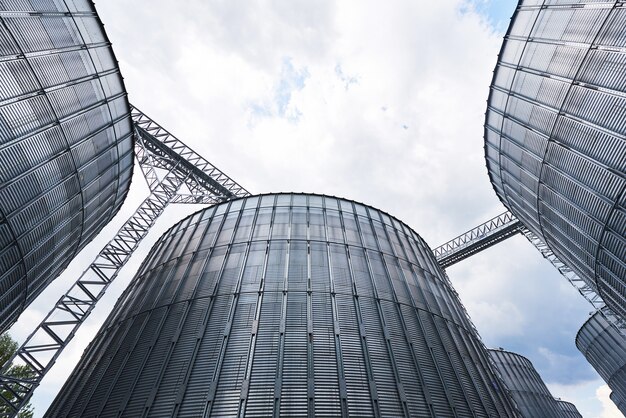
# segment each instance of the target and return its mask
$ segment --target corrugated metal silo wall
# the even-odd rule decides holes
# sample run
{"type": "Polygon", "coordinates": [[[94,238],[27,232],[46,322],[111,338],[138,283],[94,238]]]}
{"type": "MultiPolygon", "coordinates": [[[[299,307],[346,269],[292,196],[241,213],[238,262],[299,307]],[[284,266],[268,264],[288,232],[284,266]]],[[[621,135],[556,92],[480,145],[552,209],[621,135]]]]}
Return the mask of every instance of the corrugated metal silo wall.
{"type": "Polygon", "coordinates": [[[574,404],[561,400],[557,400],[557,406],[560,412],[560,418],[583,418],[582,416],[574,404]]]}
{"type": "Polygon", "coordinates": [[[611,391],[610,398],[615,404],[622,413],[626,416],[626,400],[622,399],[620,399],[618,395],[611,391]]]}
{"type": "Polygon", "coordinates": [[[87,244],[115,214],[123,203],[131,180],[133,159],[133,143],[127,98],[117,64],[101,24],[90,1],[23,2],[0,2],[0,317],[0,332],[6,330],[16,319],[19,314],[68,264],[75,254],[87,244]]]}
{"type": "Polygon", "coordinates": [[[619,331],[609,324],[600,312],[596,312],[583,324],[576,337],[576,346],[612,390],[615,397],[622,402],[621,409],[625,409],[623,403],[626,398],[626,338],[619,333],[619,331]]]}
{"type": "Polygon", "coordinates": [[[516,11],[500,54],[491,87],[485,124],[485,150],[487,166],[492,185],[501,201],[564,262],[600,294],[609,307],[626,319],[626,84],[623,79],[626,69],[626,9],[618,2],[607,2],[559,0],[547,2],[523,0],[516,11]]]}
{"type": "Polygon", "coordinates": [[[280,416],[412,416],[505,417],[516,416],[510,398],[490,366],[488,356],[455,293],[423,240],[399,220],[359,203],[318,195],[280,194],[240,199],[198,212],[175,226],[161,238],[54,402],[46,416],[164,416],[280,416]]]}
{"type": "Polygon", "coordinates": [[[526,358],[518,354],[502,350],[496,350],[490,349],[489,353],[493,359],[504,381],[524,418],[533,418],[537,417],[548,418],[558,418],[562,416],[558,407],[557,402],[549,391],[542,379],[530,361],[526,358]]]}

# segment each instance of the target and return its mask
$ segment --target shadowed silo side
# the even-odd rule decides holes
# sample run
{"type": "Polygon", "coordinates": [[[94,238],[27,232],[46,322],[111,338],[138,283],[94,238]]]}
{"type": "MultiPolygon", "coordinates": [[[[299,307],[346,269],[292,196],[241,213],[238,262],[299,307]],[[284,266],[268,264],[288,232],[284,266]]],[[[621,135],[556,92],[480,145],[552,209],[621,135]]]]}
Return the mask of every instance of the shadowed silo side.
{"type": "Polygon", "coordinates": [[[558,407],[557,402],[552,395],[531,362],[526,358],[518,354],[502,350],[489,349],[489,354],[494,361],[520,412],[523,418],[533,418],[537,417],[548,418],[558,418],[562,416],[558,407]]]}
{"type": "MultiPolygon", "coordinates": [[[[618,330],[608,323],[606,319],[599,312],[595,312],[583,325],[576,336],[576,346],[607,384],[613,392],[611,399],[616,399],[621,402],[620,410],[624,411],[624,400],[626,400],[626,339],[618,330]]],[[[613,401],[619,406],[620,403],[613,401]]]]}
{"type": "Polygon", "coordinates": [[[99,19],[90,1],[22,2],[0,2],[0,332],[6,330],[17,318],[19,314],[68,264],[75,254],[87,244],[115,214],[123,203],[131,180],[133,144],[128,102],[117,64],[99,19]]]}
{"type": "Polygon", "coordinates": [[[569,402],[557,399],[556,401],[557,407],[560,413],[560,418],[583,418],[579,411],[577,409],[575,405],[569,402]]]}
{"type": "Polygon", "coordinates": [[[46,416],[176,416],[180,417],[215,416],[401,416],[516,417],[510,398],[492,369],[487,354],[452,287],[424,241],[407,226],[387,214],[355,202],[316,195],[280,194],[257,196],[232,201],[196,213],[173,227],[159,240],[48,411],[46,416]]]}
{"type": "Polygon", "coordinates": [[[609,397],[615,404],[620,411],[620,412],[626,416],[626,400],[621,398],[616,394],[612,391],[609,397]]]}
{"type": "Polygon", "coordinates": [[[490,180],[499,198],[523,224],[549,246],[562,262],[572,269],[596,291],[613,311],[626,318],[626,82],[626,9],[622,2],[553,0],[548,2],[521,0],[513,18],[500,53],[491,87],[485,124],[485,153],[490,180]]]}

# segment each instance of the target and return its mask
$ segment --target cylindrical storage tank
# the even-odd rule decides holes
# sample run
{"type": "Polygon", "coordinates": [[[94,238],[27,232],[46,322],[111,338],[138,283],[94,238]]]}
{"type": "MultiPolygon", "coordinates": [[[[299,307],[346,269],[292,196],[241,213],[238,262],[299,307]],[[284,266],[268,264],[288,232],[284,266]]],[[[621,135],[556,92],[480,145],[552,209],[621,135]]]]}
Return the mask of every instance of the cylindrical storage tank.
{"type": "Polygon", "coordinates": [[[70,261],[102,228],[115,214],[123,203],[131,180],[133,157],[130,111],[118,65],[91,1],[23,2],[1,2],[0,49],[0,333],[14,322],[21,311],[56,277],[64,270],[70,261]]]}
{"type": "Polygon", "coordinates": [[[604,318],[604,316],[598,311],[591,316],[583,325],[576,336],[576,346],[611,389],[616,397],[622,401],[626,399],[626,338],[604,318]]]}
{"type": "Polygon", "coordinates": [[[619,397],[615,392],[611,392],[610,396],[609,396],[611,400],[615,403],[620,412],[626,416],[626,400],[619,397]]]}
{"type": "Polygon", "coordinates": [[[534,418],[538,417],[547,418],[559,418],[561,415],[557,403],[531,362],[525,357],[516,353],[511,352],[500,349],[490,349],[489,353],[499,371],[502,378],[517,406],[523,418],[534,418]]]}
{"type": "Polygon", "coordinates": [[[492,82],[485,122],[485,150],[488,173],[498,197],[516,217],[600,295],[612,310],[626,318],[626,85],[623,76],[626,72],[626,31],[624,27],[626,8],[613,6],[615,2],[557,0],[543,3],[532,0],[520,0],[500,53],[492,82]]]}
{"type": "Polygon", "coordinates": [[[556,401],[557,407],[560,412],[560,418],[583,418],[579,411],[577,409],[575,405],[569,402],[558,399],[556,401]]]}
{"type": "Polygon", "coordinates": [[[317,195],[281,194],[249,197],[224,203],[197,213],[180,222],[161,237],[46,414],[50,417],[167,416],[187,417],[208,416],[412,416],[505,417],[516,416],[508,393],[490,365],[489,357],[450,284],[425,242],[406,225],[381,211],[355,202],[317,195]]]}

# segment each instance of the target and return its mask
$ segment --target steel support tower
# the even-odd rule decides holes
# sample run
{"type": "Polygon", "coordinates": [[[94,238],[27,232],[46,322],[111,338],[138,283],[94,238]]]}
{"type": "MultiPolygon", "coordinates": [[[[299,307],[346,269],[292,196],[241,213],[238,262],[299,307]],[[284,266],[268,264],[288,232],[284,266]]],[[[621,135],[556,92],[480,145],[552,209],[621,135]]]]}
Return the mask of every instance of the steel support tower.
{"type": "Polygon", "coordinates": [[[136,160],[149,186],[150,194],[123,225],[109,243],[102,249],[93,262],[78,278],[0,371],[0,399],[12,412],[5,416],[15,417],[21,408],[25,406],[43,378],[109,287],[158,218],[170,203],[216,204],[230,199],[250,195],[245,189],[136,108],[131,107],[135,142],[136,160]],[[8,372],[15,365],[24,366],[32,378],[13,378],[8,372]]]}

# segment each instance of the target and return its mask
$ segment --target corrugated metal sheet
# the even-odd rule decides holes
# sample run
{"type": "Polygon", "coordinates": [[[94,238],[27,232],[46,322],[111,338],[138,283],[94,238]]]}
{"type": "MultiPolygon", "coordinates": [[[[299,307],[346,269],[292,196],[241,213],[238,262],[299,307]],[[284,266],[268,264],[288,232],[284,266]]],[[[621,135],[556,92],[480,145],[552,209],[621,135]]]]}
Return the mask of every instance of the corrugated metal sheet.
{"type": "Polygon", "coordinates": [[[626,396],[626,338],[605,319],[600,312],[596,312],[583,324],[576,337],[576,346],[613,391],[612,398],[623,413],[626,396]]]}
{"type": "Polygon", "coordinates": [[[618,397],[620,396],[615,393],[611,391],[610,398],[616,405],[620,411],[621,412],[626,416],[626,400],[622,398],[618,397]]]}
{"type": "Polygon", "coordinates": [[[626,82],[624,76],[626,72],[626,10],[616,1],[573,1],[558,0],[543,2],[524,0],[518,6],[499,56],[492,83],[485,124],[485,153],[490,179],[499,198],[532,232],[543,240],[557,256],[598,292],[613,311],[626,317],[626,82]]]}
{"type": "Polygon", "coordinates": [[[21,311],[65,268],[76,253],[86,245],[119,210],[127,193],[131,179],[133,162],[130,112],[118,67],[103,29],[91,2],[76,1],[48,2],[0,2],[0,320],[0,332],[4,331],[14,322],[21,311]]]}
{"type": "Polygon", "coordinates": [[[533,418],[537,417],[548,418],[558,418],[565,417],[562,412],[557,402],[552,395],[531,362],[526,358],[518,354],[502,350],[489,349],[489,354],[494,361],[520,412],[523,418],[533,418]]]}
{"type": "Polygon", "coordinates": [[[169,230],[156,245],[48,412],[47,416],[203,416],[419,416],[498,417],[515,416],[511,400],[489,364],[488,356],[457,297],[424,241],[403,223],[375,209],[351,201],[314,195],[280,194],[240,199],[198,212],[169,230]]]}
{"type": "Polygon", "coordinates": [[[579,411],[577,409],[575,405],[569,402],[561,400],[556,400],[557,406],[560,412],[562,418],[583,418],[579,411]]]}

